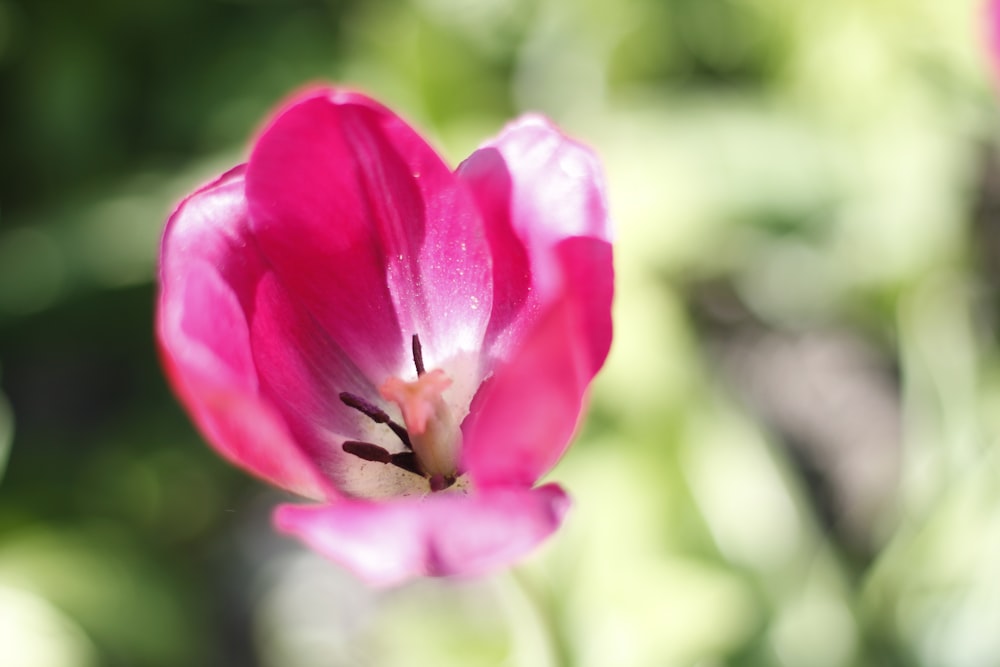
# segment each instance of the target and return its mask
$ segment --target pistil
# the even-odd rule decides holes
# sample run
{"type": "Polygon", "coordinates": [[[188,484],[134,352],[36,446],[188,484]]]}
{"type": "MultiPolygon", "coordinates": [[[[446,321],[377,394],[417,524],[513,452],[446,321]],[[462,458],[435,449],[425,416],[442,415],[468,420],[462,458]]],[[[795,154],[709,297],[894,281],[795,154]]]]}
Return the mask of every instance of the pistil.
{"type": "Polygon", "coordinates": [[[425,367],[419,337],[415,334],[412,338],[412,353],[417,376],[416,380],[410,381],[395,377],[388,378],[380,389],[382,397],[397,404],[402,412],[405,427],[397,423],[383,410],[363,398],[348,392],[339,393],[339,398],[345,405],[359,411],[375,422],[387,425],[403,443],[408,451],[392,453],[376,444],[351,440],[343,442],[342,447],[345,452],[367,461],[391,464],[427,478],[431,492],[441,491],[453,485],[457,479],[462,440],[460,427],[442,394],[453,383],[443,370],[435,369],[428,372],[425,367]]]}
{"type": "Polygon", "coordinates": [[[442,370],[436,369],[420,375],[415,381],[407,381],[394,377],[387,380],[379,390],[384,399],[393,401],[399,405],[413,449],[422,470],[431,477],[439,475],[446,479],[452,479],[456,476],[462,440],[461,431],[451,409],[444,400],[443,392],[453,383],[442,370]]]}

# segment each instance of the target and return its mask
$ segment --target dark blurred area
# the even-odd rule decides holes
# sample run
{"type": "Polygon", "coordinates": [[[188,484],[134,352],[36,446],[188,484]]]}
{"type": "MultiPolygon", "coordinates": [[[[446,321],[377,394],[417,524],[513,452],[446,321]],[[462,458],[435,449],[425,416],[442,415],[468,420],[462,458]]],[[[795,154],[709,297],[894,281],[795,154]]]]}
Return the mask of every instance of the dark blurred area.
{"type": "MultiPolygon", "coordinates": [[[[246,583],[234,537],[255,483],[219,461],[200,441],[163,382],[152,334],[155,291],[151,282],[158,232],[174,200],[195,184],[190,166],[225,150],[235,156],[265,112],[298,79],[329,78],[335,73],[343,7],[336,3],[169,2],[0,2],[0,246],[0,359],[3,387],[16,421],[16,434],[0,492],[0,568],[47,600],[86,634],[80,648],[69,640],[63,656],[58,644],[1,660],[2,664],[189,665],[254,665],[246,583]]],[[[30,617],[33,608],[13,606],[9,613],[30,617]]]]}

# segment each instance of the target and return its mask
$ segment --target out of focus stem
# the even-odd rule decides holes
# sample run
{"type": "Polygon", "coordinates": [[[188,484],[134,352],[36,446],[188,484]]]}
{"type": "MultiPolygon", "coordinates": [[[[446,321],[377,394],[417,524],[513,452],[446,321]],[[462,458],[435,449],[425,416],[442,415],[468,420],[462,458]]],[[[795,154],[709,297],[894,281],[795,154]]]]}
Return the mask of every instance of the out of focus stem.
{"type": "Polygon", "coordinates": [[[574,667],[574,657],[571,644],[567,640],[558,602],[554,595],[522,572],[514,568],[509,575],[499,581],[502,599],[506,602],[514,645],[514,664],[538,665],[542,667],[574,667]]]}

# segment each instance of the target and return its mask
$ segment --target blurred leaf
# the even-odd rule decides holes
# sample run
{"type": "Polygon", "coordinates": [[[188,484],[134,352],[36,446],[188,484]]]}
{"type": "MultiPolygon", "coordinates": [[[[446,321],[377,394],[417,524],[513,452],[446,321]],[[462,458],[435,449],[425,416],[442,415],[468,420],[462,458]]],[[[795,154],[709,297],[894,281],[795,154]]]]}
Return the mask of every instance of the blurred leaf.
{"type": "Polygon", "coordinates": [[[60,531],[51,527],[42,527],[6,535],[0,549],[0,581],[32,591],[68,617],[92,638],[99,654],[108,656],[110,664],[123,663],[153,667],[192,664],[201,651],[195,619],[180,606],[180,599],[154,561],[128,543],[128,538],[113,530],[96,525],[86,528],[79,527],[60,531]]]}
{"type": "Polygon", "coordinates": [[[96,650],[81,627],[44,598],[31,592],[0,582],[0,643],[3,647],[5,667],[96,667],[99,663],[96,650]]]}

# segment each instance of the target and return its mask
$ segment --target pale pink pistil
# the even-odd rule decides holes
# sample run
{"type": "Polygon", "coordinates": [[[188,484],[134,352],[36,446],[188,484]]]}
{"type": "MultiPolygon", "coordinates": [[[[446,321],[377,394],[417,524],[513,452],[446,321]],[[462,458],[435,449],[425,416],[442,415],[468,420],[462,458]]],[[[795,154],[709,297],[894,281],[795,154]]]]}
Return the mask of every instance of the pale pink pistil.
{"type": "Polygon", "coordinates": [[[384,398],[397,404],[400,408],[413,450],[421,470],[433,480],[438,476],[443,480],[453,480],[456,475],[462,439],[461,432],[451,409],[443,400],[443,392],[453,383],[442,370],[437,369],[421,374],[413,382],[391,376],[382,386],[380,392],[384,398]]]}

